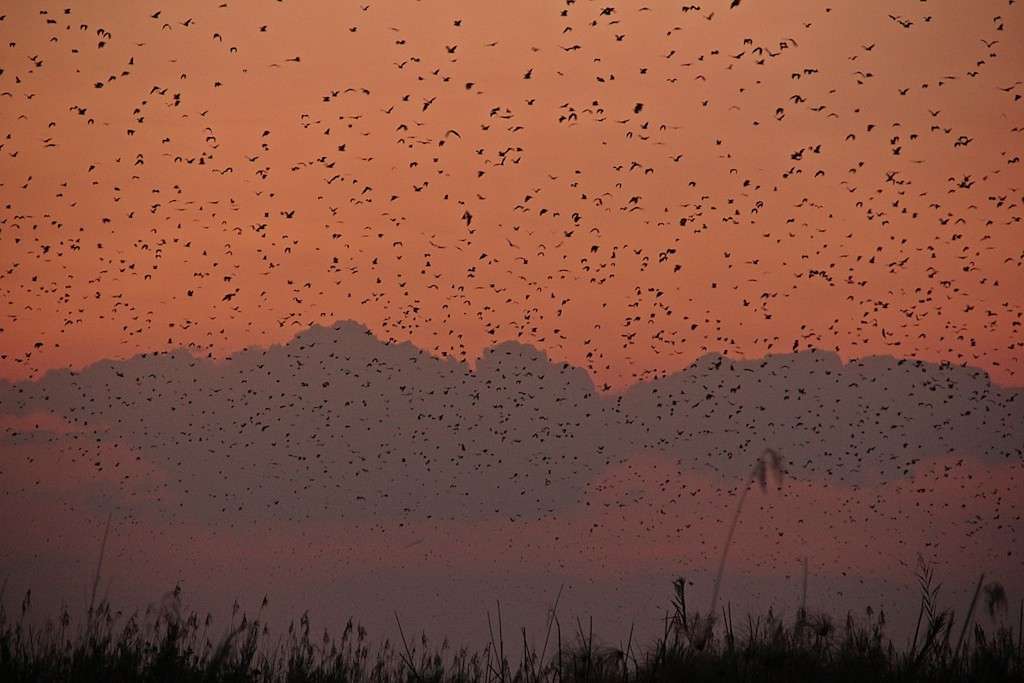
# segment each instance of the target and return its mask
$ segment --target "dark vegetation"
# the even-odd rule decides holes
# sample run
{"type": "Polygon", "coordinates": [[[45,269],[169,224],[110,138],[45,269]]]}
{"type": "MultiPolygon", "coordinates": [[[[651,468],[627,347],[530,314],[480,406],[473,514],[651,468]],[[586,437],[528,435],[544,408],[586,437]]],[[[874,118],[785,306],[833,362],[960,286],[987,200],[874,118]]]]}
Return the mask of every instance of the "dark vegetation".
{"type": "Polygon", "coordinates": [[[717,619],[687,609],[684,580],[675,581],[674,612],[665,616],[663,635],[647,646],[633,642],[632,634],[617,648],[595,643],[591,624],[577,620],[565,625],[557,617],[557,600],[549,613],[547,631],[537,647],[524,631],[513,635],[504,631],[499,613],[488,616],[489,642],[479,653],[430,643],[425,636],[409,639],[398,621],[399,640],[371,644],[364,629],[349,621],[340,633],[315,632],[306,615],[275,636],[258,614],[250,619],[235,606],[230,627],[215,628],[210,617],[183,613],[178,588],[143,613],[121,614],[104,599],[87,609],[84,620],[76,624],[67,610],[40,626],[31,617],[31,593],[25,595],[19,610],[7,611],[0,595],[0,681],[454,681],[484,681],[495,683],[651,681],[1024,681],[1021,633],[1024,605],[1012,615],[1002,585],[980,581],[963,618],[939,606],[939,591],[930,568],[922,560],[917,575],[921,590],[918,625],[911,644],[899,648],[886,636],[884,612],[851,613],[839,619],[801,609],[788,621],[770,613],[735,622],[727,605],[717,619]]]}
{"type": "Polygon", "coordinates": [[[399,640],[371,643],[365,630],[350,620],[340,633],[314,632],[306,613],[283,634],[274,634],[261,618],[266,598],[254,618],[240,612],[236,601],[228,628],[214,626],[212,617],[183,612],[180,587],[165,596],[159,605],[128,615],[114,611],[107,599],[95,600],[111,522],[107,522],[85,618],[76,624],[68,610],[40,625],[30,617],[31,591],[24,596],[17,619],[8,612],[0,586],[0,681],[218,681],[391,683],[396,682],[574,683],[700,681],[958,682],[963,681],[1024,681],[1024,598],[1012,616],[1004,586],[980,576],[963,617],[940,605],[940,587],[929,564],[920,557],[916,577],[921,595],[913,641],[899,648],[886,634],[886,614],[868,607],[862,615],[847,614],[840,619],[806,610],[806,561],[802,606],[789,621],[772,613],[734,622],[731,606],[716,609],[725,563],[748,489],[756,483],[765,489],[770,477],[781,488],[785,469],[780,454],[769,448],[757,460],[737,501],[713,585],[711,608],[704,614],[686,607],[686,580],[675,580],[672,613],[664,615],[664,632],[651,644],[634,643],[632,629],[623,644],[612,647],[595,642],[592,623],[562,623],[558,616],[559,595],[547,616],[547,626],[540,646],[523,631],[505,634],[499,603],[495,620],[488,612],[488,644],[479,652],[429,642],[425,635],[409,640],[396,613],[399,640]]]}

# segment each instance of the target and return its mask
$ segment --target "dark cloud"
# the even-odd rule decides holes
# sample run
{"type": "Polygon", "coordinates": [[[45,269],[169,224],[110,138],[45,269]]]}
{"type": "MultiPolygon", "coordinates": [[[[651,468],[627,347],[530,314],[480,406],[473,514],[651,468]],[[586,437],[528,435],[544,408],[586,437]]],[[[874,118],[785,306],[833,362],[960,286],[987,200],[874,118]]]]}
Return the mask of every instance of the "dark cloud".
{"type": "Polygon", "coordinates": [[[734,478],[746,475],[753,457],[768,445],[784,453],[790,476],[853,486],[901,477],[918,461],[947,454],[987,461],[1020,460],[1024,446],[1024,409],[1019,390],[996,387],[982,370],[875,356],[844,363],[833,353],[809,351],[744,361],[708,354],[683,371],[612,394],[599,394],[585,369],[552,360],[530,345],[508,342],[488,348],[473,367],[449,358],[437,358],[408,343],[384,344],[355,322],[342,322],[330,327],[313,327],[284,345],[241,351],[220,362],[197,358],[183,351],[97,363],[80,372],[52,371],[36,382],[0,383],[0,414],[12,417],[52,413],[64,421],[68,429],[7,427],[3,438],[12,458],[31,459],[31,463],[7,461],[5,469],[21,468],[9,487],[43,486],[54,470],[77,467],[91,505],[113,505],[129,515],[155,514],[214,520],[345,518],[380,520],[495,516],[515,519],[542,516],[579,502],[589,482],[609,466],[643,450],[658,451],[684,470],[703,470],[734,478]]]}

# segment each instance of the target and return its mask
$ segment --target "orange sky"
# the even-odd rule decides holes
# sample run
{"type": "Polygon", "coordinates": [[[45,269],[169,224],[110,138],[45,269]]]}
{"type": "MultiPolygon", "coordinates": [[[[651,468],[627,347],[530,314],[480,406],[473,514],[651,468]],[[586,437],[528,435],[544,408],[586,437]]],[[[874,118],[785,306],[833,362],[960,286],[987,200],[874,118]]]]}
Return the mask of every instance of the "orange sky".
{"type": "MultiPolygon", "coordinates": [[[[1024,81],[1024,2],[955,0],[834,2],[811,0],[679,3],[263,0],[65,3],[12,2],[0,9],[0,380],[37,379],[48,370],[182,347],[205,357],[284,342],[315,325],[353,318],[381,338],[472,361],[489,345],[517,339],[589,371],[598,388],[615,389],[686,367],[709,350],[747,358],[817,347],[851,358],[881,353],[979,367],[1001,385],[1024,386],[1024,81]]],[[[722,460],[746,455],[658,445],[657,433],[634,452],[585,453],[586,491],[555,513],[517,519],[502,514],[446,522],[413,516],[295,521],[283,513],[258,527],[241,514],[173,518],[163,513],[244,480],[226,466],[234,442],[192,469],[201,448],[171,462],[143,439],[166,412],[131,412],[177,380],[139,363],[97,372],[92,385],[71,380],[6,389],[0,408],[0,510],[21,523],[0,528],[0,574],[64,600],[90,577],[106,510],[116,511],[110,575],[123,605],[143,602],[180,579],[208,607],[233,590],[254,605],[266,590],[287,617],[296,605],[392,622],[387,604],[451,626],[449,636],[472,638],[478,606],[505,597],[528,618],[540,618],[564,575],[568,613],[600,610],[617,626],[658,614],[670,599],[668,577],[686,572],[704,601],[740,479],[716,469],[722,460]],[[102,386],[110,404],[61,414],[52,404],[102,386]],[[152,500],[167,506],[146,517],[123,512],[152,500]],[[139,422],[105,434],[105,428],[132,414],[139,422]],[[13,405],[37,390],[35,409],[13,405]]],[[[1019,588],[1022,491],[1014,397],[936,369],[915,391],[949,390],[940,402],[888,406],[889,394],[814,414],[815,404],[871,393],[848,382],[798,406],[808,420],[764,432],[736,422],[746,442],[803,435],[802,450],[787,451],[796,472],[781,495],[752,493],[737,535],[724,593],[754,609],[793,604],[798,557],[810,555],[818,609],[907,604],[918,551],[937,563],[949,606],[963,605],[979,571],[1019,588]],[[906,475],[861,485],[843,479],[874,427],[893,438],[872,457],[906,475]],[[858,447],[831,453],[818,437],[847,418],[858,447]],[[932,453],[906,447],[934,432],[969,445],[932,453]],[[1000,449],[968,448],[975,434],[998,433],[1000,449]]],[[[713,424],[705,410],[731,414],[735,388],[711,372],[694,374],[693,387],[719,380],[712,407],[666,408],[654,389],[635,411],[661,426],[685,412],[694,433],[713,424]]],[[[218,413],[228,380],[196,390],[193,416],[218,413]]],[[[266,382],[288,379],[291,347],[273,357],[266,382]]],[[[213,416],[189,435],[219,435],[213,416]]],[[[919,379],[893,372],[885,391],[919,379]]],[[[349,328],[310,334],[352,340],[349,328]]],[[[340,468],[323,485],[351,483],[340,468]]],[[[244,417],[275,410],[269,398],[244,417]]],[[[863,377],[887,377],[884,363],[863,377]]]]}
{"type": "Polygon", "coordinates": [[[0,376],[23,379],[51,368],[187,345],[218,355],[249,345],[283,341],[309,325],[352,317],[382,336],[473,359],[488,344],[513,337],[542,347],[554,357],[588,366],[598,382],[615,386],[687,365],[707,349],[749,357],[817,345],[850,357],[881,353],[977,365],[1002,383],[1019,385],[1024,242],[1020,232],[1023,41],[1019,40],[1020,5],[931,1],[896,3],[745,2],[733,11],[722,1],[685,13],[676,5],[573,3],[184,3],[12,5],[0,25],[3,48],[0,243],[0,376]]]}

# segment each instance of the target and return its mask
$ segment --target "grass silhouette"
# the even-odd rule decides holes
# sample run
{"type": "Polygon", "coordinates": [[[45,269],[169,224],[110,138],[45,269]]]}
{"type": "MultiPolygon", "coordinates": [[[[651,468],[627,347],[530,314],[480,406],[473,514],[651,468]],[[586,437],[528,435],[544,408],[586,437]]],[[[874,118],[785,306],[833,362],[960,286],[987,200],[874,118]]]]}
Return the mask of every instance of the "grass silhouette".
{"type": "Polygon", "coordinates": [[[835,616],[806,611],[807,558],[803,559],[802,603],[790,622],[774,614],[749,615],[737,630],[730,605],[722,609],[720,629],[716,612],[726,559],[747,493],[756,481],[764,491],[770,475],[781,489],[784,472],[783,458],[770,447],[758,457],[740,495],[723,546],[707,614],[687,610],[685,578],[675,579],[672,613],[664,615],[664,632],[649,645],[634,644],[632,628],[623,648],[595,644],[592,621],[585,627],[579,618],[564,636],[558,613],[561,589],[548,613],[542,649],[537,653],[523,628],[519,660],[510,662],[499,602],[495,618],[487,612],[488,641],[482,650],[453,649],[447,640],[433,645],[424,634],[409,640],[397,612],[394,616],[401,643],[370,642],[366,630],[349,619],[339,634],[314,636],[308,612],[289,624],[286,632],[276,636],[262,618],[266,597],[252,619],[234,602],[230,624],[218,637],[211,614],[185,613],[180,586],[164,596],[159,604],[130,614],[115,611],[106,596],[96,599],[112,520],[107,519],[85,615],[76,623],[66,606],[57,617],[40,622],[30,618],[32,592],[24,594],[17,618],[7,611],[5,581],[0,587],[0,681],[157,681],[409,683],[657,683],[673,681],[731,681],[755,683],[774,681],[971,682],[1024,680],[1024,598],[1013,626],[1006,589],[980,575],[964,620],[957,625],[955,610],[940,607],[940,586],[930,565],[919,555],[916,574],[921,602],[912,642],[902,650],[885,634],[885,612],[848,613],[838,623],[835,616]],[[974,616],[981,597],[990,624],[987,631],[974,616]],[[954,624],[959,626],[959,637],[950,645],[954,624]]]}
{"type": "Polygon", "coordinates": [[[365,630],[350,620],[338,634],[315,634],[306,613],[277,636],[261,618],[266,599],[253,619],[234,606],[230,626],[218,637],[211,617],[184,612],[180,588],[168,593],[158,605],[128,615],[114,611],[105,597],[94,604],[79,624],[67,610],[41,624],[30,618],[31,592],[25,595],[18,614],[9,614],[0,591],[0,681],[333,681],[379,683],[410,681],[512,683],[712,681],[1024,681],[1021,634],[1024,601],[1016,625],[1007,624],[1005,590],[994,581],[984,589],[1003,610],[991,609],[988,630],[969,615],[960,626],[961,635],[954,646],[949,639],[956,619],[953,611],[941,608],[932,570],[921,559],[918,574],[922,598],[918,630],[909,649],[900,649],[885,635],[885,612],[849,613],[841,619],[800,609],[789,622],[771,613],[750,617],[737,629],[728,608],[718,629],[708,616],[687,612],[684,579],[676,579],[673,613],[665,616],[663,634],[643,648],[630,637],[623,648],[595,644],[592,627],[579,620],[565,634],[557,613],[557,598],[548,616],[543,650],[533,650],[523,629],[520,659],[509,662],[499,608],[487,645],[481,650],[453,649],[447,641],[434,646],[424,635],[408,640],[397,615],[401,644],[386,640],[372,645],[365,630]]]}
{"type": "MultiPolygon", "coordinates": [[[[781,489],[784,475],[784,464],[781,456],[775,449],[765,448],[763,454],[758,457],[737,501],[737,505],[729,526],[713,585],[711,602],[707,617],[704,621],[704,627],[708,632],[704,638],[708,638],[717,616],[716,610],[727,557],[742,510],[744,503],[753,483],[757,482],[764,492],[767,488],[768,477],[769,471],[776,480],[778,488],[781,489]]],[[[698,640],[696,645],[701,646],[702,641],[698,640]]]]}

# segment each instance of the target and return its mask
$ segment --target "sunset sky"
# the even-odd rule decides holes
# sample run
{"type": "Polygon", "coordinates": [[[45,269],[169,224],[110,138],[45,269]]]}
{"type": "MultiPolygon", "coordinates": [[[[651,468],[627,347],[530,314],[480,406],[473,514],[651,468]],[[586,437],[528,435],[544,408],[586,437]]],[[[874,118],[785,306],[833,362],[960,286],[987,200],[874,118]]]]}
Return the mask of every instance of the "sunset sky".
{"type": "MultiPolygon", "coordinates": [[[[990,569],[1018,596],[1024,584],[1020,545],[1024,440],[1024,7],[1014,0],[766,1],[679,3],[345,1],[6,3],[0,14],[0,515],[24,521],[0,530],[0,577],[58,599],[80,599],[108,513],[118,533],[113,570],[124,600],[142,602],[182,580],[206,608],[277,593],[280,615],[318,606],[325,617],[405,603],[419,624],[481,614],[483,600],[519,596],[522,619],[539,618],[564,580],[577,587],[567,603],[579,612],[604,610],[612,637],[642,611],[656,617],[670,596],[667,579],[684,571],[707,584],[738,489],[763,446],[784,450],[794,477],[778,495],[758,492],[738,535],[732,598],[745,605],[791,604],[799,556],[816,555],[822,609],[896,598],[911,587],[917,553],[947,564],[952,592],[990,569]],[[346,448],[380,465],[345,470],[346,448]],[[595,605],[616,589],[624,606],[595,605]],[[414,452],[426,469],[404,478],[414,452]]],[[[472,637],[474,627],[455,624],[445,631],[472,637]]]]}

